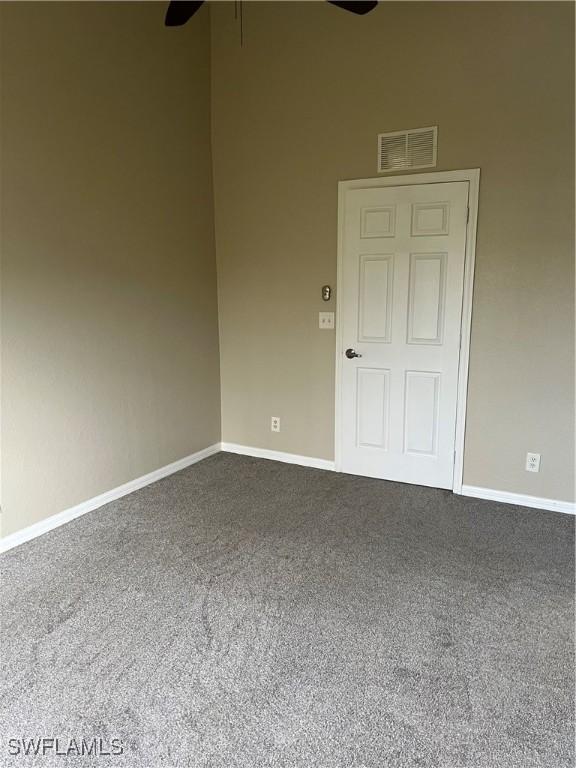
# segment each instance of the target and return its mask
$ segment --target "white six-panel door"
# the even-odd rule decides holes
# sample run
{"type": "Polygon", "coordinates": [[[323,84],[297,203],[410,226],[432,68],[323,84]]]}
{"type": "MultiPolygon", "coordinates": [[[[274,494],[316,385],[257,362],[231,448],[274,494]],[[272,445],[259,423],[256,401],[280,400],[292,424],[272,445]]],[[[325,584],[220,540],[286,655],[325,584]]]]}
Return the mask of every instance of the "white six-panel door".
{"type": "Polygon", "coordinates": [[[443,488],[452,488],[453,479],[460,337],[469,185],[467,181],[346,190],[344,199],[340,296],[341,350],[340,410],[340,463],[343,472],[443,488]]]}

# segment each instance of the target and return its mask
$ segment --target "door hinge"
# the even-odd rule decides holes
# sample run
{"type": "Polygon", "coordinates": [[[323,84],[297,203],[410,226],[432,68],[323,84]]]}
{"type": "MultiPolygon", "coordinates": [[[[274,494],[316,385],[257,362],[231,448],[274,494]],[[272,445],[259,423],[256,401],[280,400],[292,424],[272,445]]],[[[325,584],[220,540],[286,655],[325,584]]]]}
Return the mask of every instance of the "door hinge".
{"type": "Polygon", "coordinates": [[[467,206],[467,220],[466,218],[467,223],[469,222],[470,212],[470,208],[471,207],[467,206]]]}

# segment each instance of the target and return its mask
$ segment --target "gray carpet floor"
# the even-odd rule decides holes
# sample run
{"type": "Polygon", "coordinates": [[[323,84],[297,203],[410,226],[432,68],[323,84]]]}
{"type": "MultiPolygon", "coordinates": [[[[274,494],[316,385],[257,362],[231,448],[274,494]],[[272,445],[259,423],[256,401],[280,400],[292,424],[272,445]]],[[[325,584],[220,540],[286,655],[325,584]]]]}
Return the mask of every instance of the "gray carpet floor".
{"type": "Polygon", "coordinates": [[[573,670],[574,585],[574,519],[570,516],[459,497],[444,491],[361,478],[226,454],[219,454],[2,555],[2,597],[1,766],[91,766],[239,768],[563,768],[574,767],[573,670]],[[99,737],[105,752],[114,738],[122,740],[122,756],[40,756],[10,756],[9,739],[59,737],[59,750],[99,737]]]}

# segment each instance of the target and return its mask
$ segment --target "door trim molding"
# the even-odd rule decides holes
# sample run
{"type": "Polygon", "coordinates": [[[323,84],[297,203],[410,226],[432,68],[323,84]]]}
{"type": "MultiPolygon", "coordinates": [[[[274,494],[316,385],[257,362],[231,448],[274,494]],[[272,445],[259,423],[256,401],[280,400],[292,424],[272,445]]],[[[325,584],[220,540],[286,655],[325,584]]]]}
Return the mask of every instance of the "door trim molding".
{"type": "Polygon", "coordinates": [[[478,212],[480,169],[457,170],[340,181],[338,185],[338,231],[337,254],[336,332],[335,433],[335,469],[341,472],[342,462],[342,436],[341,417],[342,395],[341,387],[342,359],[340,351],[343,347],[342,304],[340,300],[343,270],[343,234],[345,198],[348,190],[424,184],[459,182],[469,182],[469,193],[468,204],[469,212],[466,230],[466,238],[458,377],[453,491],[457,493],[462,493],[464,447],[466,416],[473,292],[478,212]]]}

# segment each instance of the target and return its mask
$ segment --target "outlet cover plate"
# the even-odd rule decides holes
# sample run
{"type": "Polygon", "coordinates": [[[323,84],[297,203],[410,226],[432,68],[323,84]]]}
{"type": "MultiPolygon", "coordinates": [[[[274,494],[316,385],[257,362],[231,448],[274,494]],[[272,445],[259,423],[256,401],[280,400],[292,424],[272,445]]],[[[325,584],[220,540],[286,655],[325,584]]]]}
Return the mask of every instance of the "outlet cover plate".
{"type": "Polygon", "coordinates": [[[531,472],[539,472],[540,466],[540,454],[534,453],[527,453],[526,458],[526,463],[525,470],[531,472]]]}

